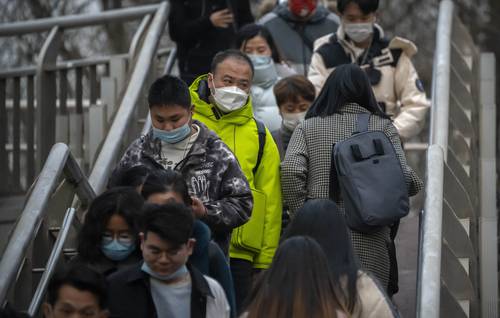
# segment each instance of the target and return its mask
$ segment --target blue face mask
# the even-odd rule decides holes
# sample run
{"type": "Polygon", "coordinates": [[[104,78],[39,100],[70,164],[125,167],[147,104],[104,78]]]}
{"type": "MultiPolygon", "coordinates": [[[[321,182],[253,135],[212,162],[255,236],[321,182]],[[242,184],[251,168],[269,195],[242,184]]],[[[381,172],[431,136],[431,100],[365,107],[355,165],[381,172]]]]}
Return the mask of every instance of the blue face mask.
{"type": "Polygon", "coordinates": [[[258,67],[260,67],[268,65],[272,63],[273,63],[271,56],[262,55],[254,54],[248,54],[248,56],[252,62],[253,66],[257,68],[258,67]]]}
{"type": "Polygon", "coordinates": [[[106,242],[102,241],[101,250],[106,257],[114,261],[121,261],[125,259],[135,250],[136,246],[132,241],[130,244],[124,244],[119,242],[116,239],[110,242],[106,242]]]}
{"type": "Polygon", "coordinates": [[[171,281],[179,278],[188,273],[188,270],[186,265],[181,266],[180,268],[173,273],[168,275],[162,275],[158,274],[151,269],[147,264],[148,263],[144,262],[141,268],[142,271],[155,278],[159,280],[166,281],[171,281]]]}
{"type": "Polygon", "coordinates": [[[265,88],[267,88],[275,84],[278,79],[278,76],[274,62],[270,56],[249,54],[248,55],[251,60],[254,67],[254,71],[253,84],[265,88]]]}
{"type": "Polygon", "coordinates": [[[189,121],[180,127],[169,131],[158,129],[153,126],[153,137],[161,140],[167,143],[174,144],[179,142],[185,139],[190,135],[191,131],[191,127],[189,121]]]}

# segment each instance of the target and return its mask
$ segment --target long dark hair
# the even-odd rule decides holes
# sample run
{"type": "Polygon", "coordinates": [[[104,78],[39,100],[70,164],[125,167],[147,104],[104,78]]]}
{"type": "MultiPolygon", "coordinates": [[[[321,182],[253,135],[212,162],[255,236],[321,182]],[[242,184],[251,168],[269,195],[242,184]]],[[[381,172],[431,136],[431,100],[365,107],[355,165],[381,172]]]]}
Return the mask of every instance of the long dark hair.
{"type": "Polygon", "coordinates": [[[248,318],[266,317],[281,318],[304,318],[308,317],[323,318],[337,317],[336,312],[340,307],[337,301],[332,278],[329,271],[326,256],[319,244],[311,238],[298,236],[284,241],[277,250],[270,268],[264,272],[255,285],[250,295],[250,302],[247,308],[248,318]]]}
{"type": "Polygon", "coordinates": [[[333,278],[336,293],[337,297],[351,314],[357,301],[357,290],[356,285],[359,267],[357,260],[354,255],[348,230],[344,220],[334,202],[330,200],[320,199],[314,199],[306,202],[298,211],[294,219],[288,227],[283,237],[284,240],[296,236],[304,235],[309,236],[315,239],[323,249],[326,255],[333,278]]]}
{"type": "Polygon", "coordinates": [[[283,59],[282,58],[280,53],[270,33],[264,26],[253,23],[245,25],[239,29],[236,38],[236,47],[238,50],[243,46],[245,46],[247,41],[257,36],[260,36],[265,39],[271,50],[271,57],[275,63],[281,63],[283,59]]]}
{"type": "MultiPolygon", "coordinates": [[[[138,244],[139,223],[139,216],[141,212],[144,201],[134,188],[130,187],[117,187],[106,191],[93,200],[85,217],[84,223],[78,235],[78,254],[84,261],[91,262],[97,261],[104,256],[101,251],[102,236],[106,230],[107,223],[113,215],[119,215],[125,220],[136,240],[136,244],[138,244]]],[[[135,252],[138,252],[138,247],[135,252]]]]}
{"type": "Polygon", "coordinates": [[[186,183],[182,174],[172,169],[166,170],[156,170],[150,173],[146,179],[143,185],[141,193],[144,199],[147,200],[150,195],[158,193],[175,192],[181,196],[184,202],[182,202],[188,206],[192,205],[192,200],[189,194],[188,188],[186,183]]]}
{"type": "Polygon", "coordinates": [[[385,118],[389,118],[381,109],[375,98],[370,82],[366,74],[360,67],[355,64],[345,64],[337,67],[328,77],[320,93],[309,109],[305,118],[322,117],[330,116],[335,113],[339,113],[340,109],[345,105],[351,103],[355,103],[366,109],[370,112],[385,118]]]}

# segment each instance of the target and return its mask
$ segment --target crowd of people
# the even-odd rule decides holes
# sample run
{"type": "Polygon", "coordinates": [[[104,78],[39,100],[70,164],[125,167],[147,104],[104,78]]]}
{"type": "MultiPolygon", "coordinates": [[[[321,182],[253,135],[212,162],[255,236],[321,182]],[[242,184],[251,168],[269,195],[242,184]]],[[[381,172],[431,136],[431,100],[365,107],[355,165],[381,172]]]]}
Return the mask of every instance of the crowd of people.
{"type": "Polygon", "coordinates": [[[394,245],[398,222],[380,225],[373,231],[365,232],[352,228],[345,218],[355,211],[345,203],[347,193],[334,189],[345,176],[332,174],[332,148],[359,131],[359,117],[367,116],[366,131],[380,131],[390,141],[403,175],[408,197],[422,190],[423,183],[407,163],[403,149],[404,142],[419,133],[429,106],[421,83],[410,59],[416,52],[415,44],[401,38],[388,39],[376,21],[379,0],[337,0],[336,15],[317,0],[276,1],[271,11],[254,21],[248,1],[231,0],[172,1],[169,21],[170,36],[177,43],[180,77],[165,75],[151,85],[147,98],[152,125],[151,130],[130,145],[110,177],[107,190],[96,197],[88,209],[78,236],[78,254],[51,279],[43,309],[45,317],[297,317],[400,317],[390,297],[397,291],[397,267],[394,245]]]}

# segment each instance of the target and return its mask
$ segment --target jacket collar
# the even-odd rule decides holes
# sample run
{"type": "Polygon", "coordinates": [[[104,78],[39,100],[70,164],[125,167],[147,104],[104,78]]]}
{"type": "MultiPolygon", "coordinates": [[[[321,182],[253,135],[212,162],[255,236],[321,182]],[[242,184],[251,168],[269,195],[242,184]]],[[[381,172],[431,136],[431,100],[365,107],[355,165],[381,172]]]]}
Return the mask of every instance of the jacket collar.
{"type": "Polygon", "coordinates": [[[212,121],[223,121],[224,123],[228,123],[236,125],[244,125],[249,120],[253,119],[252,102],[250,94],[247,102],[241,109],[224,114],[214,105],[209,102],[210,91],[209,91],[207,82],[208,78],[207,73],[197,78],[190,86],[190,91],[192,102],[195,107],[194,111],[212,121]]]}
{"type": "MultiPolygon", "coordinates": [[[[191,318],[202,318],[206,317],[206,312],[207,296],[214,297],[214,296],[207,281],[204,277],[202,273],[188,263],[187,265],[192,284],[190,305],[191,309],[191,318]]],[[[141,270],[143,262],[142,261],[135,265],[134,265],[127,278],[127,283],[131,284],[137,282],[141,283],[147,287],[147,291],[149,294],[149,299],[152,299],[150,286],[149,275],[141,270]]]]}
{"type": "MultiPolygon", "coordinates": [[[[214,298],[214,296],[207,281],[204,277],[202,273],[200,272],[194,267],[188,263],[186,265],[188,269],[191,278],[192,284],[193,293],[195,291],[204,297],[210,296],[214,298]]],[[[149,280],[150,276],[141,269],[143,262],[142,261],[132,266],[131,271],[127,278],[127,283],[133,283],[139,281],[144,281],[148,287],[150,285],[149,280]]]]}
{"type": "Polygon", "coordinates": [[[348,103],[341,107],[340,110],[341,113],[351,113],[355,114],[364,113],[370,113],[368,110],[356,103],[348,103]]]}

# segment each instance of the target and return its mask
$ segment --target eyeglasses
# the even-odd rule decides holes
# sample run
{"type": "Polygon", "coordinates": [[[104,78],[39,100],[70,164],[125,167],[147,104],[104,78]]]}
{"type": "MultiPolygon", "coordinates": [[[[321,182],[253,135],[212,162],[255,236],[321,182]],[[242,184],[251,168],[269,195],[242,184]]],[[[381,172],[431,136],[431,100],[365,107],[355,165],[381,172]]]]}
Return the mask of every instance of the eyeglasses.
{"type": "Polygon", "coordinates": [[[129,233],[123,233],[115,234],[111,232],[105,232],[102,236],[102,242],[105,244],[111,243],[115,238],[120,243],[126,245],[132,244],[134,241],[134,237],[129,233]]]}

